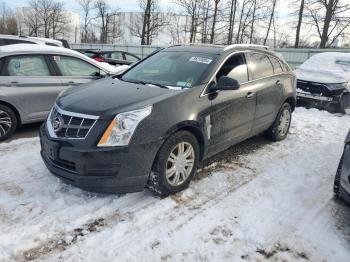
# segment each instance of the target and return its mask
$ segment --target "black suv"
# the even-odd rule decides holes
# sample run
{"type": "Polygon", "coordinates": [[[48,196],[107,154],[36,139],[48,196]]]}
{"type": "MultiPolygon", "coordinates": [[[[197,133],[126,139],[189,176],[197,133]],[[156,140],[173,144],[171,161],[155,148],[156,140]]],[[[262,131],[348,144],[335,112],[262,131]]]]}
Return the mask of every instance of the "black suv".
{"type": "Polygon", "coordinates": [[[90,191],[116,193],[140,191],[146,186],[158,194],[166,195],[175,193],[187,187],[195,174],[198,166],[204,159],[264,131],[269,139],[276,141],[284,139],[287,135],[296,101],[296,79],[288,65],[274,53],[259,47],[247,45],[217,46],[190,46],[172,46],[156,53],[134,65],[121,75],[110,77],[68,90],[59,97],[48,118],[41,128],[40,132],[43,160],[50,171],[64,181],[90,191]]]}

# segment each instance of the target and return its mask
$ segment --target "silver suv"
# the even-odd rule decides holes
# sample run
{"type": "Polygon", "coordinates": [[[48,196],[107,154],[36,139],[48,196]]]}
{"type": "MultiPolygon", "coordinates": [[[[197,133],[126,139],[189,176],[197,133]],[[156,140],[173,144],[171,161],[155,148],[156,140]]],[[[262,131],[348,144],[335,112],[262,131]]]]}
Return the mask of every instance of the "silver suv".
{"type": "Polygon", "coordinates": [[[0,141],[6,139],[15,131],[18,126],[23,124],[42,121],[47,117],[48,113],[59,93],[64,89],[104,77],[104,76],[118,73],[121,69],[103,63],[99,63],[80,53],[69,49],[42,45],[24,44],[14,44],[16,45],[0,46],[0,141]]]}

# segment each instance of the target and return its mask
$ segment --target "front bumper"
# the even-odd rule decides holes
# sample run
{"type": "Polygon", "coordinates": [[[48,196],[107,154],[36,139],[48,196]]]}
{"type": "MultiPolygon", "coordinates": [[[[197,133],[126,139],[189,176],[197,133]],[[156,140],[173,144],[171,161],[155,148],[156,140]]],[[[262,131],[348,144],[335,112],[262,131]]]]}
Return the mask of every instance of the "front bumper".
{"type": "Polygon", "coordinates": [[[308,106],[320,109],[323,109],[331,111],[331,112],[340,110],[340,96],[325,96],[309,94],[297,91],[297,104],[300,106],[304,106],[308,107],[308,106]]]}
{"type": "Polygon", "coordinates": [[[350,203],[350,144],[347,144],[344,149],[342,166],[341,168],[340,187],[341,192],[341,196],[349,205],[350,203]]]}
{"type": "Polygon", "coordinates": [[[86,149],[75,147],[67,140],[54,139],[48,136],[45,124],[43,124],[40,129],[41,155],[45,164],[52,174],[58,177],[67,183],[78,187],[88,191],[103,193],[124,193],[142,191],[146,185],[152,166],[155,157],[161,144],[161,140],[147,144],[124,147],[101,148],[97,147],[86,149]]]}

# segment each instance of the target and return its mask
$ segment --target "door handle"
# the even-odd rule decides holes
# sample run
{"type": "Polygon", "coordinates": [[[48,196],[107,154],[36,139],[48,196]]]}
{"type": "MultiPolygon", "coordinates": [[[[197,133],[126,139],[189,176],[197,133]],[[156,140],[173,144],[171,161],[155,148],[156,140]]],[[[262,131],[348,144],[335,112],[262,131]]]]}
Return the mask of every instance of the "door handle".
{"type": "Polygon", "coordinates": [[[249,98],[247,99],[254,97],[255,93],[256,92],[248,92],[246,96],[246,98],[249,98]]]}
{"type": "Polygon", "coordinates": [[[279,87],[283,86],[282,85],[281,81],[279,80],[276,81],[276,86],[279,87]]]}
{"type": "Polygon", "coordinates": [[[7,87],[16,86],[20,83],[16,81],[13,81],[11,82],[3,85],[7,87]]]}

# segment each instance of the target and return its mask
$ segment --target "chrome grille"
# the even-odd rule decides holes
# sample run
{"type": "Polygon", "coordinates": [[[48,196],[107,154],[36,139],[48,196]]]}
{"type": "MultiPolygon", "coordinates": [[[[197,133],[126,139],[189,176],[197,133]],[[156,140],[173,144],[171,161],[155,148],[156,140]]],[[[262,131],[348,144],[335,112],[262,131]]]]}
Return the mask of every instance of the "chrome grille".
{"type": "Polygon", "coordinates": [[[49,133],[51,137],[59,138],[74,139],[84,139],[88,134],[96,122],[99,117],[95,116],[70,112],[60,109],[56,104],[52,109],[48,118],[47,123],[49,133]]]}

